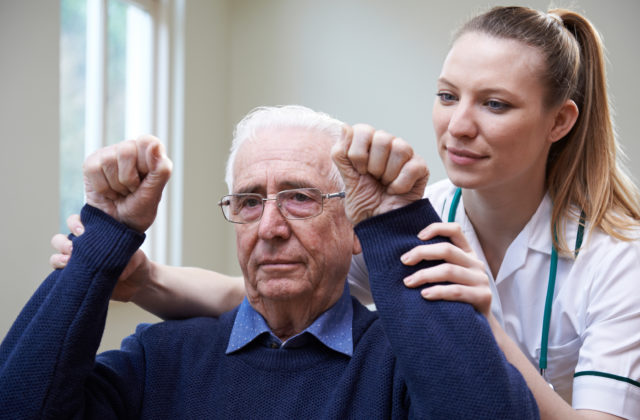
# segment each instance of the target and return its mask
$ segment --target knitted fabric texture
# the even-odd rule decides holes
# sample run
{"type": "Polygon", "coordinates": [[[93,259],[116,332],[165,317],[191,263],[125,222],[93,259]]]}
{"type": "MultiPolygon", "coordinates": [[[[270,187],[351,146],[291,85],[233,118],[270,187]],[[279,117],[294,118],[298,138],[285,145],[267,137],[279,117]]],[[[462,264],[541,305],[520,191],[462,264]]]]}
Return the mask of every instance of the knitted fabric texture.
{"type": "MultiPolygon", "coordinates": [[[[468,304],[444,301],[425,301],[417,289],[408,289],[401,280],[418,270],[441,263],[424,261],[415,266],[405,266],[399,262],[399,256],[416,246],[426,244],[416,236],[420,230],[432,223],[441,221],[426,198],[403,208],[368,219],[356,226],[356,232],[362,244],[364,256],[369,273],[372,294],[387,336],[391,344],[412,397],[412,389],[422,393],[427,388],[431,394],[429,404],[416,407],[418,418],[478,418],[479,413],[489,413],[487,418],[513,418],[513,401],[521,401],[523,412],[530,408],[526,395],[530,391],[521,385],[523,380],[519,372],[507,362],[494,339],[487,321],[468,304]],[[450,391],[454,389],[459,400],[459,412],[454,413],[450,391]],[[415,359],[426,359],[422,371],[411,366],[415,359]],[[497,386],[501,391],[485,393],[487,387],[497,386]]],[[[444,242],[445,238],[434,238],[426,243],[444,242]]]]}
{"type": "Polygon", "coordinates": [[[102,334],[109,297],[120,273],[144,238],[95,209],[86,206],[81,214],[87,231],[74,241],[74,254],[66,269],[53,272],[35,293],[0,346],[0,418],[272,418],[507,418],[538,418],[536,403],[518,372],[505,361],[494,342],[485,321],[468,305],[445,302],[424,302],[417,291],[404,288],[401,278],[414,270],[399,263],[399,250],[414,246],[416,233],[432,220],[428,201],[362,223],[357,229],[370,270],[373,291],[380,314],[371,313],[354,300],[354,355],[350,358],[316,342],[302,348],[272,349],[254,343],[234,354],[224,355],[236,310],[215,318],[197,318],[139,326],[135,334],[125,339],[120,350],[95,355],[102,334]]]}

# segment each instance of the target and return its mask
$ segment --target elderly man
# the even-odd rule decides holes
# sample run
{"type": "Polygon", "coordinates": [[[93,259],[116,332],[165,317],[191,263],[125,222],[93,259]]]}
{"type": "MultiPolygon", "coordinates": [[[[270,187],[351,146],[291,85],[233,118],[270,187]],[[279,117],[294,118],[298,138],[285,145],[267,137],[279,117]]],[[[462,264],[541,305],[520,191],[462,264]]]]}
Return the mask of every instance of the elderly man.
{"type": "Polygon", "coordinates": [[[244,277],[247,298],[238,308],[217,318],[196,318],[142,326],[122,343],[121,349],[96,356],[110,294],[120,273],[143,240],[143,232],[150,226],[172,165],[155,139],[145,138],[101,150],[85,162],[86,207],[81,212],[86,233],[74,240],[74,253],[66,269],[52,273],[27,304],[0,348],[0,417],[39,418],[89,417],[94,418],[409,418],[536,418],[538,409],[522,377],[502,356],[484,319],[467,304],[423,301],[418,291],[405,288],[401,280],[413,269],[399,263],[399,255],[417,243],[417,231],[437,218],[427,200],[420,200],[427,178],[426,166],[401,141],[391,142],[385,153],[365,152],[366,165],[350,149],[351,129],[323,114],[294,106],[257,109],[238,124],[228,167],[230,193],[220,201],[226,219],[235,225],[238,257],[244,277]],[[380,314],[372,313],[350,297],[345,282],[352,255],[362,247],[369,268],[373,294],[380,314]],[[331,146],[336,165],[329,159],[331,146]]]}

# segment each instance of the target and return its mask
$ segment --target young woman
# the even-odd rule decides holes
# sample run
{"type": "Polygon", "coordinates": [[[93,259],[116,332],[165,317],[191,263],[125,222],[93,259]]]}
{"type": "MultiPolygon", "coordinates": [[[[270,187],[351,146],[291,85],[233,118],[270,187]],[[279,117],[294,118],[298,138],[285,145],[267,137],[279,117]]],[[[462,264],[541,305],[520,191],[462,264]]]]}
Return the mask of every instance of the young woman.
{"type": "MultiPolygon", "coordinates": [[[[415,264],[424,259],[443,259],[444,264],[418,272],[404,282],[410,288],[443,281],[452,283],[423,289],[424,298],[466,301],[487,317],[497,341],[510,361],[521,371],[537,399],[542,418],[640,418],[640,195],[616,160],[616,146],[608,105],[602,46],[595,28],[582,16],[562,9],[543,13],[521,7],[498,7],[471,20],[458,31],[439,78],[432,118],[438,141],[438,149],[450,179],[428,186],[426,194],[445,222],[429,226],[418,235],[424,239],[437,235],[449,236],[453,245],[421,246],[402,256],[404,264],[415,264]]],[[[237,305],[242,295],[242,281],[195,269],[158,266],[139,254],[118,286],[116,299],[132,300],[162,316],[214,314],[237,305]]],[[[362,259],[354,259],[350,276],[351,292],[367,304],[367,275],[362,259]]],[[[378,134],[373,128],[353,140],[355,147],[374,147],[378,134]]],[[[67,240],[57,235],[53,245],[66,254],[67,240]]],[[[54,266],[64,266],[63,255],[52,256],[54,266]]],[[[69,226],[80,225],[73,218],[69,226]]]]}
{"type": "Polygon", "coordinates": [[[458,33],[440,74],[432,116],[440,154],[450,179],[428,187],[427,194],[443,219],[457,224],[432,225],[420,233],[423,240],[437,234],[449,236],[458,249],[415,248],[402,258],[407,265],[425,259],[445,258],[447,263],[416,274],[404,282],[412,287],[447,279],[456,285],[427,287],[422,294],[428,299],[466,300],[487,316],[496,338],[508,359],[521,371],[535,395],[543,418],[608,417],[639,418],[640,412],[640,248],[639,235],[640,207],[637,190],[616,163],[616,147],[608,107],[602,45],[593,26],[580,15],[561,9],[542,14],[524,7],[496,8],[467,22],[458,33]],[[489,281],[470,269],[483,262],[489,281]],[[491,306],[485,290],[488,283],[493,295],[491,306]]]}

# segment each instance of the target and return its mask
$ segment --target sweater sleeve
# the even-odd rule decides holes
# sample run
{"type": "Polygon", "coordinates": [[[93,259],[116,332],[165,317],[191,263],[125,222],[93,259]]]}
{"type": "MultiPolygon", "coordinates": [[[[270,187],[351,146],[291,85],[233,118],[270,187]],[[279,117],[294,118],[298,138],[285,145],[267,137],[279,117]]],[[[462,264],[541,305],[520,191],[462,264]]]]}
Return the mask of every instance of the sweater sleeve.
{"type": "Polygon", "coordinates": [[[133,254],[144,240],[144,235],[129,229],[99,210],[87,205],[82,210],[81,217],[85,227],[85,233],[73,241],[73,254],[66,268],[51,273],[24,307],[0,346],[0,418],[68,418],[87,409],[84,398],[86,385],[92,381],[95,356],[102,336],[110,296],[120,274],[133,254]]]}
{"type": "MultiPolygon", "coordinates": [[[[537,405],[522,376],[505,358],[494,339],[486,319],[466,303],[442,301],[427,301],[422,298],[419,289],[406,288],[401,280],[413,272],[440,263],[424,261],[413,268],[400,263],[401,254],[424,242],[417,238],[418,232],[427,225],[440,220],[426,198],[403,208],[368,219],[356,226],[356,232],[360,240],[369,275],[373,297],[384,329],[398,362],[400,373],[406,382],[413,416],[417,418],[510,418],[529,419],[538,417],[537,405]]],[[[436,238],[428,243],[445,241],[445,238],[436,238]]]]}

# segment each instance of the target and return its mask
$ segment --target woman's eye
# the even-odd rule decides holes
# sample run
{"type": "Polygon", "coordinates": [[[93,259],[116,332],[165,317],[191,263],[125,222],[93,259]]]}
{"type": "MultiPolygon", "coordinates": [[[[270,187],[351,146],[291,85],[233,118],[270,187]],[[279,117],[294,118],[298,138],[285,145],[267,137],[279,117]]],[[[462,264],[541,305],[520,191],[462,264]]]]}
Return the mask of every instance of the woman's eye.
{"type": "Polygon", "coordinates": [[[439,97],[441,103],[450,103],[455,101],[457,99],[456,98],[453,94],[446,92],[440,92],[435,95],[439,97]]]}
{"type": "Polygon", "coordinates": [[[495,100],[490,100],[486,102],[486,106],[490,109],[494,111],[503,111],[509,108],[509,105],[503,102],[495,100]]]}

